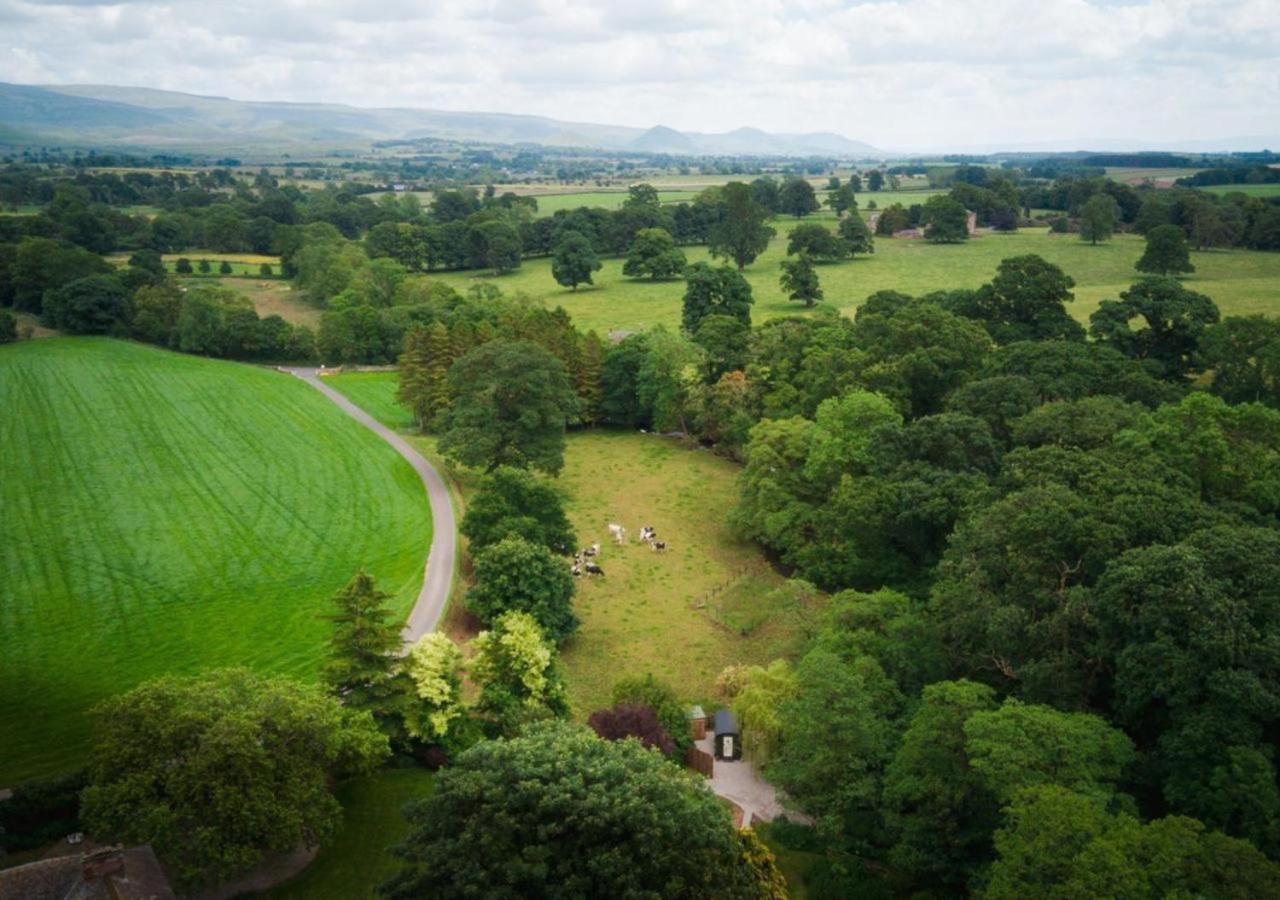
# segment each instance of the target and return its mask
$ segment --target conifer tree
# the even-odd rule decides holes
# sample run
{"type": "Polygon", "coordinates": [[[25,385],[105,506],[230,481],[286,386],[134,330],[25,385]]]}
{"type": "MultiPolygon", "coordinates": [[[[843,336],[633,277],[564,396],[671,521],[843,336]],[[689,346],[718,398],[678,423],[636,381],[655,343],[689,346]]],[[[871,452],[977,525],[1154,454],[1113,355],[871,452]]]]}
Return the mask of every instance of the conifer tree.
{"type": "Polygon", "coordinates": [[[605,347],[597,333],[593,329],[583,337],[580,343],[577,366],[573,374],[576,392],[579,398],[580,412],[580,419],[583,424],[592,425],[599,421],[601,404],[603,397],[603,370],[605,354],[605,347]]]}
{"type": "Polygon", "coordinates": [[[426,400],[428,371],[430,360],[427,351],[427,330],[421,326],[413,326],[404,336],[404,350],[399,360],[399,381],[397,389],[397,399],[400,404],[410,410],[419,426],[423,427],[429,419],[426,400]]]}
{"type": "Polygon", "coordinates": [[[323,671],[324,683],[349,709],[370,711],[384,729],[398,728],[403,686],[396,673],[397,653],[401,647],[400,628],[386,602],[390,595],[378,589],[372,576],[361,570],[332,600],[338,611],[328,617],[335,625],[323,671]]]}
{"type": "Polygon", "coordinates": [[[449,331],[443,323],[436,322],[426,330],[425,349],[427,361],[424,389],[425,416],[422,420],[424,426],[429,424],[441,410],[447,406],[450,400],[447,374],[456,357],[453,353],[449,331]]]}

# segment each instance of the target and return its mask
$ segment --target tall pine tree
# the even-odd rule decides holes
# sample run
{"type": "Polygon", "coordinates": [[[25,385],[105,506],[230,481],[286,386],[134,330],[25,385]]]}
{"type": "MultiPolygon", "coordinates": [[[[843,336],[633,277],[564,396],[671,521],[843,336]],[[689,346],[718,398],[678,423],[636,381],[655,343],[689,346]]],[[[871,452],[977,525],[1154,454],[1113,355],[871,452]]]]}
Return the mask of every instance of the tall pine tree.
{"type": "Polygon", "coordinates": [[[413,326],[404,336],[404,350],[399,360],[399,381],[397,391],[397,401],[412,412],[418,425],[423,428],[429,420],[426,397],[427,393],[427,373],[430,360],[427,351],[427,330],[421,326],[413,326]]]}
{"type": "Polygon", "coordinates": [[[396,671],[401,642],[400,627],[386,603],[390,595],[379,590],[373,577],[362,570],[332,599],[338,611],[328,617],[335,625],[323,671],[323,679],[328,689],[350,708],[370,711],[385,731],[398,731],[404,686],[396,671]]]}
{"type": "Polygon", "coordinates": [[[583,337],[580,343],[577,366],[573,374],[575,389],[579,399],[581,422],[586,425],[594,425],[599,421],[601,404],[603,397],[603,369],[606,352],[604,345],[597,333],[593,329],[583,337]]]}
{"type": "Polygon", "coordinates": [[[428,367],[425,387],[427,407],[430,418],[426,420],[428,422],[447,406],[450,399],[447,377],[449,369],[457,357],[453,354],[449,331],[442,322],[436,322],[427,331],[427,347],[428,367]]]}

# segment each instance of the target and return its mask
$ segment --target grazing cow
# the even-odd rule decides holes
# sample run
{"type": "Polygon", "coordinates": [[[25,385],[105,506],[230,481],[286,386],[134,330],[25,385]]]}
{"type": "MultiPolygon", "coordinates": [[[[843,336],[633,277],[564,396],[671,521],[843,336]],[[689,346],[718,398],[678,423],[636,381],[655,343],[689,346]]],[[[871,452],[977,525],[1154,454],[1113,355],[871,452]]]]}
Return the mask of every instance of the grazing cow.
{"type": "Polygon", "coordinates": [[[580,577],[582,574],[581,566],[576,562],[571,568],[571,572],[573,577],[580,577]]]}
{"type": "Polygon", "coordinates": [[[584,559],[594,557],[598,554],[598,550],[594,544],[592,547],[585,548],[579,551],[579,556],[584,559]]]}
{"type": "Polygon", "coordinates": [[[597,564],[593,562],[588,562],[585,566],[585,570],[588,575],[594,575],[603,576],[604,574],[603,569],[597,564]]]}
{"type": "Polygon", "coordinates": [[[653,551],[658,552],[662,552],[666,550],[667,546],[666,542],[658,541],[654,541],[651,545],[653,551]]]}
{"type": "Polygon", "coordinates": [[[626,532],[624,526],[614,523],[608,524],[608,529],[616,544],[623,544],[626,532]]]}

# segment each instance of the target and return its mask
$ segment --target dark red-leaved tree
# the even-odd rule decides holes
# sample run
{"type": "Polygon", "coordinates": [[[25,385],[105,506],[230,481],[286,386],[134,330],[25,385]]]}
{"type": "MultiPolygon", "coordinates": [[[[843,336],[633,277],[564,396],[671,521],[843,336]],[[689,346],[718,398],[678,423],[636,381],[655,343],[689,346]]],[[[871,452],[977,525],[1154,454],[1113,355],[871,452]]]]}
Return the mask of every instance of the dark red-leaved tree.
{"type": "Polygon", "coordinates": [[[588,725],[602,738],[608,740],[621,740],[628,737],[635,737],[646,747],[656,747],[666,756],[671,756],[676,748],[674,742],[659,722],[655,712],[650,706],[636,703],[621,703],[610,709],[597,710],[588,718],[588,725]]]}

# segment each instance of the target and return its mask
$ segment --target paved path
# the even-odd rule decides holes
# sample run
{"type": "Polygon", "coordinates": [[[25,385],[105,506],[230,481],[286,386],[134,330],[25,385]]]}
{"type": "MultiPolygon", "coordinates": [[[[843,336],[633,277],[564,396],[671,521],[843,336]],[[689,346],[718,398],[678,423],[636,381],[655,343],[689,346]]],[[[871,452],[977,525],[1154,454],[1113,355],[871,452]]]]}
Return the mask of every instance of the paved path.
{"type": "MultiPolygon", "coordinates": [[[[761,778],[748,760],[731,761],[716,759],[713,766],[713,775],[709,782],[714,793],[735,803],[743,812],[743,827],[749,826],[753,820],[768,822],[787,812],[778,798],[774,786],[761,778]]],[[[704,739],[695,742],[698,747],[714,756],[714,733],[709,731],[704,739]]]]}
{"type": "Polygon", "coordinates": [[[422,587],[402,633],[406,645],[415,642],[423,635],[435,629],[445,609],[451,588],[457,553],[457,530],[448,487],[436,469],[398,434],[375,419],[336,390],[325,384],[318,374],[319,369],[282,367],[281,371],[290,373],[316,388],[350,416],[377,434],[394,448],[418,473],[426,489],[430,504],[433,527],[433,537],[425,567],[422,587]]]}

